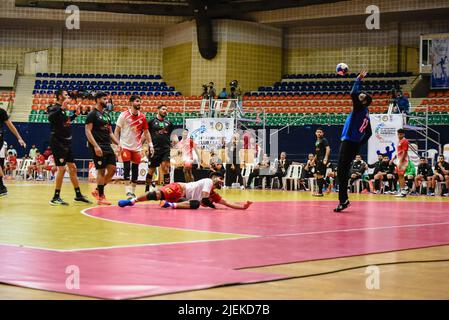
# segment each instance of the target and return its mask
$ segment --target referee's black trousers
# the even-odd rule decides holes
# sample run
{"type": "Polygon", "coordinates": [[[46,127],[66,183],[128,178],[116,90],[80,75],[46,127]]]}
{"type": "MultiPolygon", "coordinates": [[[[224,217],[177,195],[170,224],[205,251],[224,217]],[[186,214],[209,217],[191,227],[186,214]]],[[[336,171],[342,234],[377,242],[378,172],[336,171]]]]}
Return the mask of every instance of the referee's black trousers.
{"type": "Polygon", "coordinates": [[[352,162],[357,154],[359,150],[360,144],[356,142],[348,141],[342,141],[340,147],[339,158],[337,172],[339,180],[339,199],[340,203],[345,203],[348,199],[348,183],[351,166],[352,162]]]}

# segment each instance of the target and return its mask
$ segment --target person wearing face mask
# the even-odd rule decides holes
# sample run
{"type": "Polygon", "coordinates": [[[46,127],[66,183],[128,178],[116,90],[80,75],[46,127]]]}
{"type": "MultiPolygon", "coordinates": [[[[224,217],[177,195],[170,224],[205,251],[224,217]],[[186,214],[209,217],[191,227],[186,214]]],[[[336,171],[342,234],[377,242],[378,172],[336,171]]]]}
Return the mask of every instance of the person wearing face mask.
{"type": "Polygon", "coordinates": [[[54,195],[50,202],[51,205],[69,205],[60,196],[61,189],[64,176],[68,168],[70,179],[75,190],[75,196],[74,201],[79,203],[90,204],[91,202],[81,193],[77,175],[77,168],[74,162],[74,156],[72,150],[72,137],[71,124],[77,117],[80,113],[80,103],[75,112],[71,113],[68,109],[68,104],[71,99],[67,90],[61,89],[56,92],[56,103],[48,107],[48,118],[51,128],[50,147],[52,151],[57,169],[55,181],[55,190],[54,195]]]}
{"type": "Polygon", "coordinates": [[[351,163],[359,151],[359,148],[366,143],[372,134],[368,108],[372,102],[372,97],[366,93],[360,91],[362,80],[367,76],[367,71],[362,70],[355,81],[351,94],[351,98],[353,103],[353,107],[352,111],[347,118],[342,132],[338,166],[339,184],[340,182],[339,193],[339,204],[334,210],[334,212],[340,212],[346,209],[350,204],[347,190],[351,165],[351,163]]]}
{"type": "Polygon", "coordinates": [[[131,105],[129,109],[121,113],[117,121],[116,128],[114,133],[116,137],[120,142],[121,150],[121,156],[123,161],[125,186],[126,196],[129,198],[134,198],[136,185],[138,181],[139,165],[141,162],[141,153],[143,142],[147,141],[149,145],[149,150],[151,157],[154,153],[154,150],[145,115],[140,112],[141,104],[141,98],[136,95],[132,95],[129,100],[131,105]],[[131,182],[130,179],[130,172],[131,174],[131,182]]]}
{"type": "Polygon", "coordinates": [[[111,120],[110,116],[105,109],[108,101],[106,93],[98,92],[95,98],[97,104],[93,110],[88,115],[86,119],[85,131],[93,157],[94,164],[97,171],[97,189],[92,192],[92,194],[98,201],[98,205],[112,205],[106,198],[104,191],[105,186],[111,181],[116,171],[116,164],[117,160],[114,151],[111,146],[111,142],[120,147],[120,143],[112,131],[111,120]]]}

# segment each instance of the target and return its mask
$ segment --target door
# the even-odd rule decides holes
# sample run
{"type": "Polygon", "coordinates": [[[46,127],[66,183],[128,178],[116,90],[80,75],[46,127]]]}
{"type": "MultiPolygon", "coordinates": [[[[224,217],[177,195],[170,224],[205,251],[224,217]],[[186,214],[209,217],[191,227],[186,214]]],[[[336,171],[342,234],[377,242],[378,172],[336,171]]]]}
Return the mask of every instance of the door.
{"type": "Polygon", "coordinates": [[[24,71],[25,75],[34,75],[37,73],[43,73],[48,72],[48,50],[41,50],[43,51],[38,51],[27,53],[25,55],[25,69],[24,71]]]}

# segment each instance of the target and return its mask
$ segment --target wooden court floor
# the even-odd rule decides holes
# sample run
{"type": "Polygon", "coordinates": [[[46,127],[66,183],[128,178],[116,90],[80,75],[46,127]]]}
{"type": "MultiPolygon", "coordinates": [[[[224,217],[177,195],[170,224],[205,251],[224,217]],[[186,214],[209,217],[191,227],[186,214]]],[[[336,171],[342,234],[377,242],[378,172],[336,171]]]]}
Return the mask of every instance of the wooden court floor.
{"type": "MultiPolygon", "coordinates": [[[[449,261],[439,261],[449,259],[449,245],[435,247],[304,262],[248,269],[254,271],[281,274],[296,277],[292,279],[245,285],[237,285],[151,297],[147,299],[449,299],[449,261]],[[366,269],[367,265],[379,265],[379,289],[368,289],[366,285],[367,277],[366,269]],[[330,273],[341,269],[349,269],[345,271],[330,273]],[[400,263],[413,261],[419,261],[414,263],[400,263]],[[399,263],[383,265],[385,263],[399,263]]],[[[73,191],[69,183],[63,185],[62,197],[72,204],[68,207],[53,207],[48,204],[53,192],[53,186],[47,183],[29,182],[8,182],[9,196],[0,199],[0,243],[58,250],[72,250],[124,246],[197,240],[211,240],[235,238],[235,235],[223,233],[212,233],[147,226],[134,225],[96,219],[80,213],[89,206],[72,205],[73,191]]],[[[220,193],[227,199],[234,201],[250,200],[255,201],[302,201],[306,200],[323,201],[312,197],[309,192],[289,192],[265,190],[248,191],[232,190],[224,190],[220,193]]],[[[86,297],[24,288],[0,284],[0,299],[91,299],[86,297]]],[[[449,201],[448,198],[430,198],[425,197],[398,199],[388,196],[364,195],[352,195],[353,201],[403,201],[405,206],[408,201],[449,201]]],[[[114,202],[123,197],[124,189],[122,185],[108,185],[106,191],[108,198],[114,202]]],[[[82,184],[82,192],[89,194],[94,185],[82,184]]],[[[336,200],[336,194],[329,194],[324,200],[336,200]]],[[[335,205],[332,201],[329,210],[335,205]]]]}

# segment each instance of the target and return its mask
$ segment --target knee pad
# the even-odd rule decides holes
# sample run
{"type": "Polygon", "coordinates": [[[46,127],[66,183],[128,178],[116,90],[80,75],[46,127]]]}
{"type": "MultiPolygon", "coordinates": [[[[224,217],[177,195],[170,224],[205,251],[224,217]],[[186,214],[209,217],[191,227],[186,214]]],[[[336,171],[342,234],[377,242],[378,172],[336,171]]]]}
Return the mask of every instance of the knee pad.
{"type": "Polygon", "coordinates": [[[200,206],[200,201],[196,200],[190,200],[189,202],[191,210],[192,209],[198,209],[200,206]]]}
{"type": "MultiPolygon", "coordinates": [[[[157,195],[155,191],[151,191],[153,192],[148,192],[147,197],[148,200],[157,200],[157,195]]],[[[162,198],[161,200],[163,200],[162,198]]]]}

